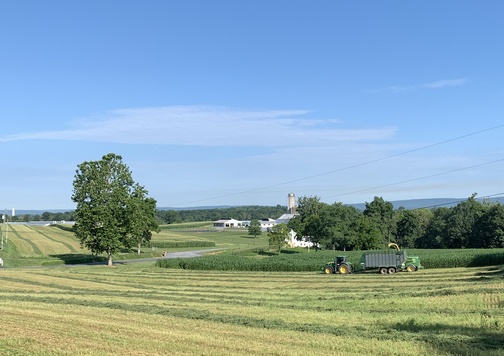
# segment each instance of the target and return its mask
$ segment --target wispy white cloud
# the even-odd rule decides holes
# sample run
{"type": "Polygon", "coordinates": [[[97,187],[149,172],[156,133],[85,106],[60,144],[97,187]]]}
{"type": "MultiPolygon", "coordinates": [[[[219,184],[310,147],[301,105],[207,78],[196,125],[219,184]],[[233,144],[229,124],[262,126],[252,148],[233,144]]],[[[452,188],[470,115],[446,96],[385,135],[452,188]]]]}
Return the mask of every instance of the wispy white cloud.
{"type": "Polygon", "coordinates": [[[447,87],[460,86],[465,85],[467,81],[467,79],[455,79],[451,80],[441,80],[429,83],[426,83],[421,86],[425,88],[436,89],[447,87]]]}
{"type": "Polygon", "coordinates": [[[395,94],[413,90],[418,89],[438,89],[448,87],[461,86],[466,84],[467,79],[463,79],[441,80],[433,82],[425,83],[419,86],[391,86],[380,88],[368,90],[365,92],[374,93],[388,93],[395,94]]]}
{"type": "Polygon", "coordinates": [[[329,120],[305,118],[310,112],[306,110],[243,110],[219,107],[191,106],[173,106],[165,107],[123,109],[110,111],[72,122],[72,127],[68,129],[36,132],[0,137],[0,142],[23,140],[66,140],[128,144],[196,145],[197,146],[250,146],[287,147],[297,145],[314,145],[318,146],[332,144],[339,142],[381,140],[394,136],[396,128],[358,129],[341,129],[339,120],[329,120]]]}

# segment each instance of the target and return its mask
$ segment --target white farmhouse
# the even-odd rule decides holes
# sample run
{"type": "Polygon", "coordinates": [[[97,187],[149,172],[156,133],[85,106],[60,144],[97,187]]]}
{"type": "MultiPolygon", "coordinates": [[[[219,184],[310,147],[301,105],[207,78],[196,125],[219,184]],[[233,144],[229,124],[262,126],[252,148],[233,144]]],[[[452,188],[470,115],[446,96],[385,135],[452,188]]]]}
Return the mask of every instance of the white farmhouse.
{"type": "MultiPolygon", "coordinates": [[[[288,207],[287,212],[277,219],[277,223],[279,224],[281,223],[288,224],[290,220],[296,216],[295,194],[289,192],[288,197],[288,207]]],[[[311,248],[315,245],[310,241],[306,240],[304,237],[298,240],[295,232],[291,229],[289,233],[289,237],[286,242],[288,247],[296,247],[311,248]]]]}

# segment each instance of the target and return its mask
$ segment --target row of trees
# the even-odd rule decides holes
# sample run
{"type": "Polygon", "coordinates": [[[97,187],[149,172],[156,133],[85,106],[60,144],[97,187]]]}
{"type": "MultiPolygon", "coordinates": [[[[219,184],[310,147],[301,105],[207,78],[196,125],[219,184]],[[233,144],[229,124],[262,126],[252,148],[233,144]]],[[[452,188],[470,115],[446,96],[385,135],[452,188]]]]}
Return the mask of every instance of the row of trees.
{"type": "Polygon", "coordinates": [[[214,208],[210,208],[183,210],[158,210],[156,214],[160,221],[160,223],[169,224],[187,222],[214,221],[226,218],[233,218],[239,220],[251,220],[272,217],[279,217],[287,211],[287,207],[279,205],[274,207],[270,206],[244,206],[236,207],[214,208]]]}
{"type": "MultiPolygon", "coordinates": [[[[238,220],[249,220],[266,218],[271,217],[279,217],[287,211],[287,206],[276,205],[278,206],[244,206],[236,207],[214,208],[188,209],[184,210],[162,209],[156,210],[155,215],[159,224],[170,224],[188,222],[214,221],[225,218],[234,218],[238,220]]],[[[44,212],[41,214],[27,214],[17,215],[10,217],[10,221],[26,222],[35,221],[45,221],[49,222],[70,221],[74,221],[74,211],[69,211],[65,212],[44,212]]]]}
{"type": "Polygon", "coordinates": [[[10,216],[9,220],[13,222],[22,222],[41,221],[45,221],[49,222],[56,221],[58,222],[63,221],[74,221],[74,213],[72,210],[67,212],[44,212],[41,214],[25,214],[10,216]]]}
{"type": "Polygon", "coordinates": [[[376,196],[373,201],[365,204],[364,211],[338,203],[330,204],[322,203],[318,197],[301,197],[298,201],[297,212],[300,214],[290,221],[288,226],[295,231],[298,237],[303,236],[327,249],[350,250],[358,250],[382,248],[389,242],[395,242],[402,247],[433,248],[497,248],[504,247],[504,207],[498,203],[481,202],[475,199],[476,194],[452,208],[440,207],[432,209],[425,209],[406,210],[402,208],[395,210],[392,204],[376,196]]]}

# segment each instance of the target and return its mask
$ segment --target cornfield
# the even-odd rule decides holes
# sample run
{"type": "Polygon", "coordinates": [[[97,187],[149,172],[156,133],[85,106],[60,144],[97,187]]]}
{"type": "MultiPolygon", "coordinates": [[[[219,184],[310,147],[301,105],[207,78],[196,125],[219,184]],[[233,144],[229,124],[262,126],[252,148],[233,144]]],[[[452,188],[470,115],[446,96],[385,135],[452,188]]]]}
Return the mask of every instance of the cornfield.
{"type": "MultiPolygon", "coordinates": [[[[157,261],[157,267],[194,270],[225,270],[248,271],[274,271],[311,272],[320,271],[325,263],[332,260],[338,255],[345,255],[354,266],[355,271],[359,269],[359,261],[362,251],[323,251],[308,253],[298,253],[291,251],[277,255],[268,255],[258,250],[256,254],[244,253],[224,253],[216,255],[195,258],[173,259],[165,259],[157,261]]],[[[430,269],[437,268],[478,267],[504,265],[504,249],[471,249],[441,250],[417,249],[408,251],[408,255],[419,256],[423,266],[430,269]]]]}

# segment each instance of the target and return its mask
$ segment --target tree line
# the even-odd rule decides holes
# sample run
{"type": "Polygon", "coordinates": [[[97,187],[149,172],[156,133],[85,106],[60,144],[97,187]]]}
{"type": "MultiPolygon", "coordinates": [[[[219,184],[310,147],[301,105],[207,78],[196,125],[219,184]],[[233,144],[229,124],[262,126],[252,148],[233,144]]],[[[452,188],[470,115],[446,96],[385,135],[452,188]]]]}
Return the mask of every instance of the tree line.
{"type": "Polygon", "coordinates": [[[156,216],[162,224],[168,224],[188,222],[213,221],[232,218],[243,221],[254,220],[258,220],[266,218],[278,218],[287,211],[287,206],[276,205],[278,206],[245,206],[237,207],[215,208],[202,209],[180,210],[157,210],[156,216]]]}
{"type": "MultiPolygon", "coordinates": [[[[219,208],[191,209],[182,210],[166,209],[157,209],[155,213],[156,218],[159,224],[171,224],[189,222],[214,221],[222,219],[231,218],[239,220],[248,220],[268,218],[275,218],[279,217],[287,211],[287,206],[276,205],[278,206],[247,206],[219,208]]],[[[69,211],[65,212],[44,212],[41,214],[25,214],[9,217],[9,221],[19,222],[42,221],[52,222],[69,221],[74,221],[74,211],[69,211]]]]}
{"type": "Polygon", "coordinates": [[[351,206],[347,206],[340,203],[328,204],[321,202],[318,197],[299,197],[297,209],[298,215],[289,222],[288,226],[295,231],[298,237],[305,237],[324,249],[353,250],[381,249],[389,242],[394,242],[405,248],[504,248],[504,205],[476,200],[474,195],[453,207],[443,207],[408,210],[401,208],[395,210],[392,203],[376,196],[373,201],[365,204],[365,209],[361,211],[351,206]]]}
{"type": "Polygon", "coordinates": [[[9,216],[9,221],[16,222],[21,222],[42,221],[53,222],[53,221],[57,222],[66,221],[74,221],[74,211],[68,211],[66,212],[44,212],[40,214],[24,214],[9,216]]]}

